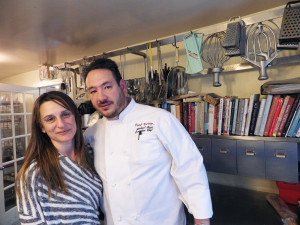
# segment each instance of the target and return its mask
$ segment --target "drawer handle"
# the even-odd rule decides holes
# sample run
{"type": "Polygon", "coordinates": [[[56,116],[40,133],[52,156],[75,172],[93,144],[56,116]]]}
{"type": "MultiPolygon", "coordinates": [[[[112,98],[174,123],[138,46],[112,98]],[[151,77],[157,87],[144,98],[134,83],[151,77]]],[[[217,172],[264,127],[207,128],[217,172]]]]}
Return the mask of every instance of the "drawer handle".
{"type": "Polygon", "coordinates": [[[228,152],[228,150],[226,149],[219,149],[219,152],[223,154],[227,154],[228,152]]]}
{"type": "Polygon", "coordinates": [[[253,156],[257,153],[253,150],[246,150],[245,153],[245,155],[249,156],[253,156]]]}
{"type": "Polygon", "coordinates": [[[287,154],[286,156],[286,153],[274,153],[274,156],[277,158],[286,158],[287,154]]]}

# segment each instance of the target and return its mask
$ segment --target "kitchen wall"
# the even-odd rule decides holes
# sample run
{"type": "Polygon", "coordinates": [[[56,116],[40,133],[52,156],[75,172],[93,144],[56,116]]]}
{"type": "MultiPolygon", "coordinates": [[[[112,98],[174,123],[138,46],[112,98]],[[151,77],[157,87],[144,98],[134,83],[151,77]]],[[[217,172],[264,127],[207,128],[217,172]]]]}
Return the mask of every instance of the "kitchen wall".
{"type": "MultiPolygon", "coordinates": [[[[232,95],[243,98],[248,97],[253,93],[260,93],[260,87],[265,81],[258,81],[259,71],[257,67],[252,69],[229,72],[222,72],[220,75],[220,79],[221,87],[212,87],[213,79],[211,74],[203,75],[190,75],[188,85],[188,90],[193,92],[204,93],[213,92],[221,96],[232,95]]],[[[209,180],[214,183],[218,183],[228,185],[241,187],[261,191],[277,193],[277,188],[275,182],[270,180],[258,179],[208,172],[209,180]]],[[[124,66],[124,80],[143,77],[145,76],[144,59],[138,55],[127,54],[124,56],[111,58],[119,64],[120,69],[122,68],[120,59],[122,58],[122,63],[124,66]]],[[[300,67],[299,63],[288,63],[267,68],[267,72],[270,78],[266,81],[275,80],[279,80],[299,77],[300,73],[300,67]]],[[[39,81],[38,70],[22,74],[0,80],[0,83],[12,84],[26,86],[37,87],[49,85],[56,81],[39,81]]],[[[169,67],[173,67],[177,65],[175,61],[175,48],[171,45],[161,46],[163,66],[166,62],[169,67]]],[[[185,67],[187,59],[183,41],[178,39],[176,45],[179,47],[179,61],[178,65],[185,67]]],[[[153,64],[154,70],[158,68],[157,64],[156,48],[152,49],[153,59],[153,64]]],[[[299,54],[299,51],[283,51],[279,56],[279,57],[299,54]]],[[[239,57],[230,59],[225,65],[234,64],[242,62],[239,57]]],[[[206,68],[208,67],[205,63],[206,68]]]]}

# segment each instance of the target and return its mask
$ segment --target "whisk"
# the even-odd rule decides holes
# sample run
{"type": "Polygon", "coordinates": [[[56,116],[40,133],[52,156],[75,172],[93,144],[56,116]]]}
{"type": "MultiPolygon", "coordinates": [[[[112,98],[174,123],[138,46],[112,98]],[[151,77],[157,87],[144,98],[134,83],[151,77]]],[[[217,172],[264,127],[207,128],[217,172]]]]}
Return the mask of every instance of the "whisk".
{"type": "Polygon", "coordinates": [[[212,68],[213,78],[213,86],[216,87],[222,86],[219,82],[219,76],[222,71],[222,67],[224,63],[230,59],[230,57],[225,55],[225,50],[222,46],[225,38],[225,34],[226,34],[223,30],[222,32],[218,32],[210,35],[203,41],[202,46],[201,53],[203,61],[204,61],[209,64],[212,68]]]}

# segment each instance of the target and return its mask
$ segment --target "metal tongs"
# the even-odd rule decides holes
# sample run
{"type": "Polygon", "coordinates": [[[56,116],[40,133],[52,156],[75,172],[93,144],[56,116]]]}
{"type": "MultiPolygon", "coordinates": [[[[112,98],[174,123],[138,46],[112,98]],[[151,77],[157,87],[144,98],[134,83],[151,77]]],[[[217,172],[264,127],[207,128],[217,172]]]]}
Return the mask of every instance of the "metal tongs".
{"type": "MultiPolygon", "coordinates": [[[[277,42],[276,35],[273,29],[269,26],[260,22],[254,28],[252,24],[247,36],[246,47],[246,55],[241,57],[256,66],[260,68],[259,73],[260,74],[258,78],[260,80],[264,80],[268,79],[266,68],[278,55],[281,51],[277,49],[277,42]],[[252,44],[252,52],[250,48],[252,44]]],[[[278,27],[274,22],[270,21],[269,22],[273,23],[273,24],[278,27]]]]}

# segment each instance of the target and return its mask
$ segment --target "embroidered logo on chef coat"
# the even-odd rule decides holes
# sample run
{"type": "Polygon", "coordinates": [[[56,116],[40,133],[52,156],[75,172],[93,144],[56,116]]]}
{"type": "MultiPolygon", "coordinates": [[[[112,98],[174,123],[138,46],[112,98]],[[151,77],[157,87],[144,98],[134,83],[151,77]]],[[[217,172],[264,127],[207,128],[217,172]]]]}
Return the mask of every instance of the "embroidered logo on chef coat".
{"type": "Polygon", "coordinates": [[[135,134],[138,134],[138,141],[140,137],[144,132],[152,132],[154,124],[155,123],[149,122],[145,122],[147,123],[136,123],[135,125],[136,129],[135,134]]]}

